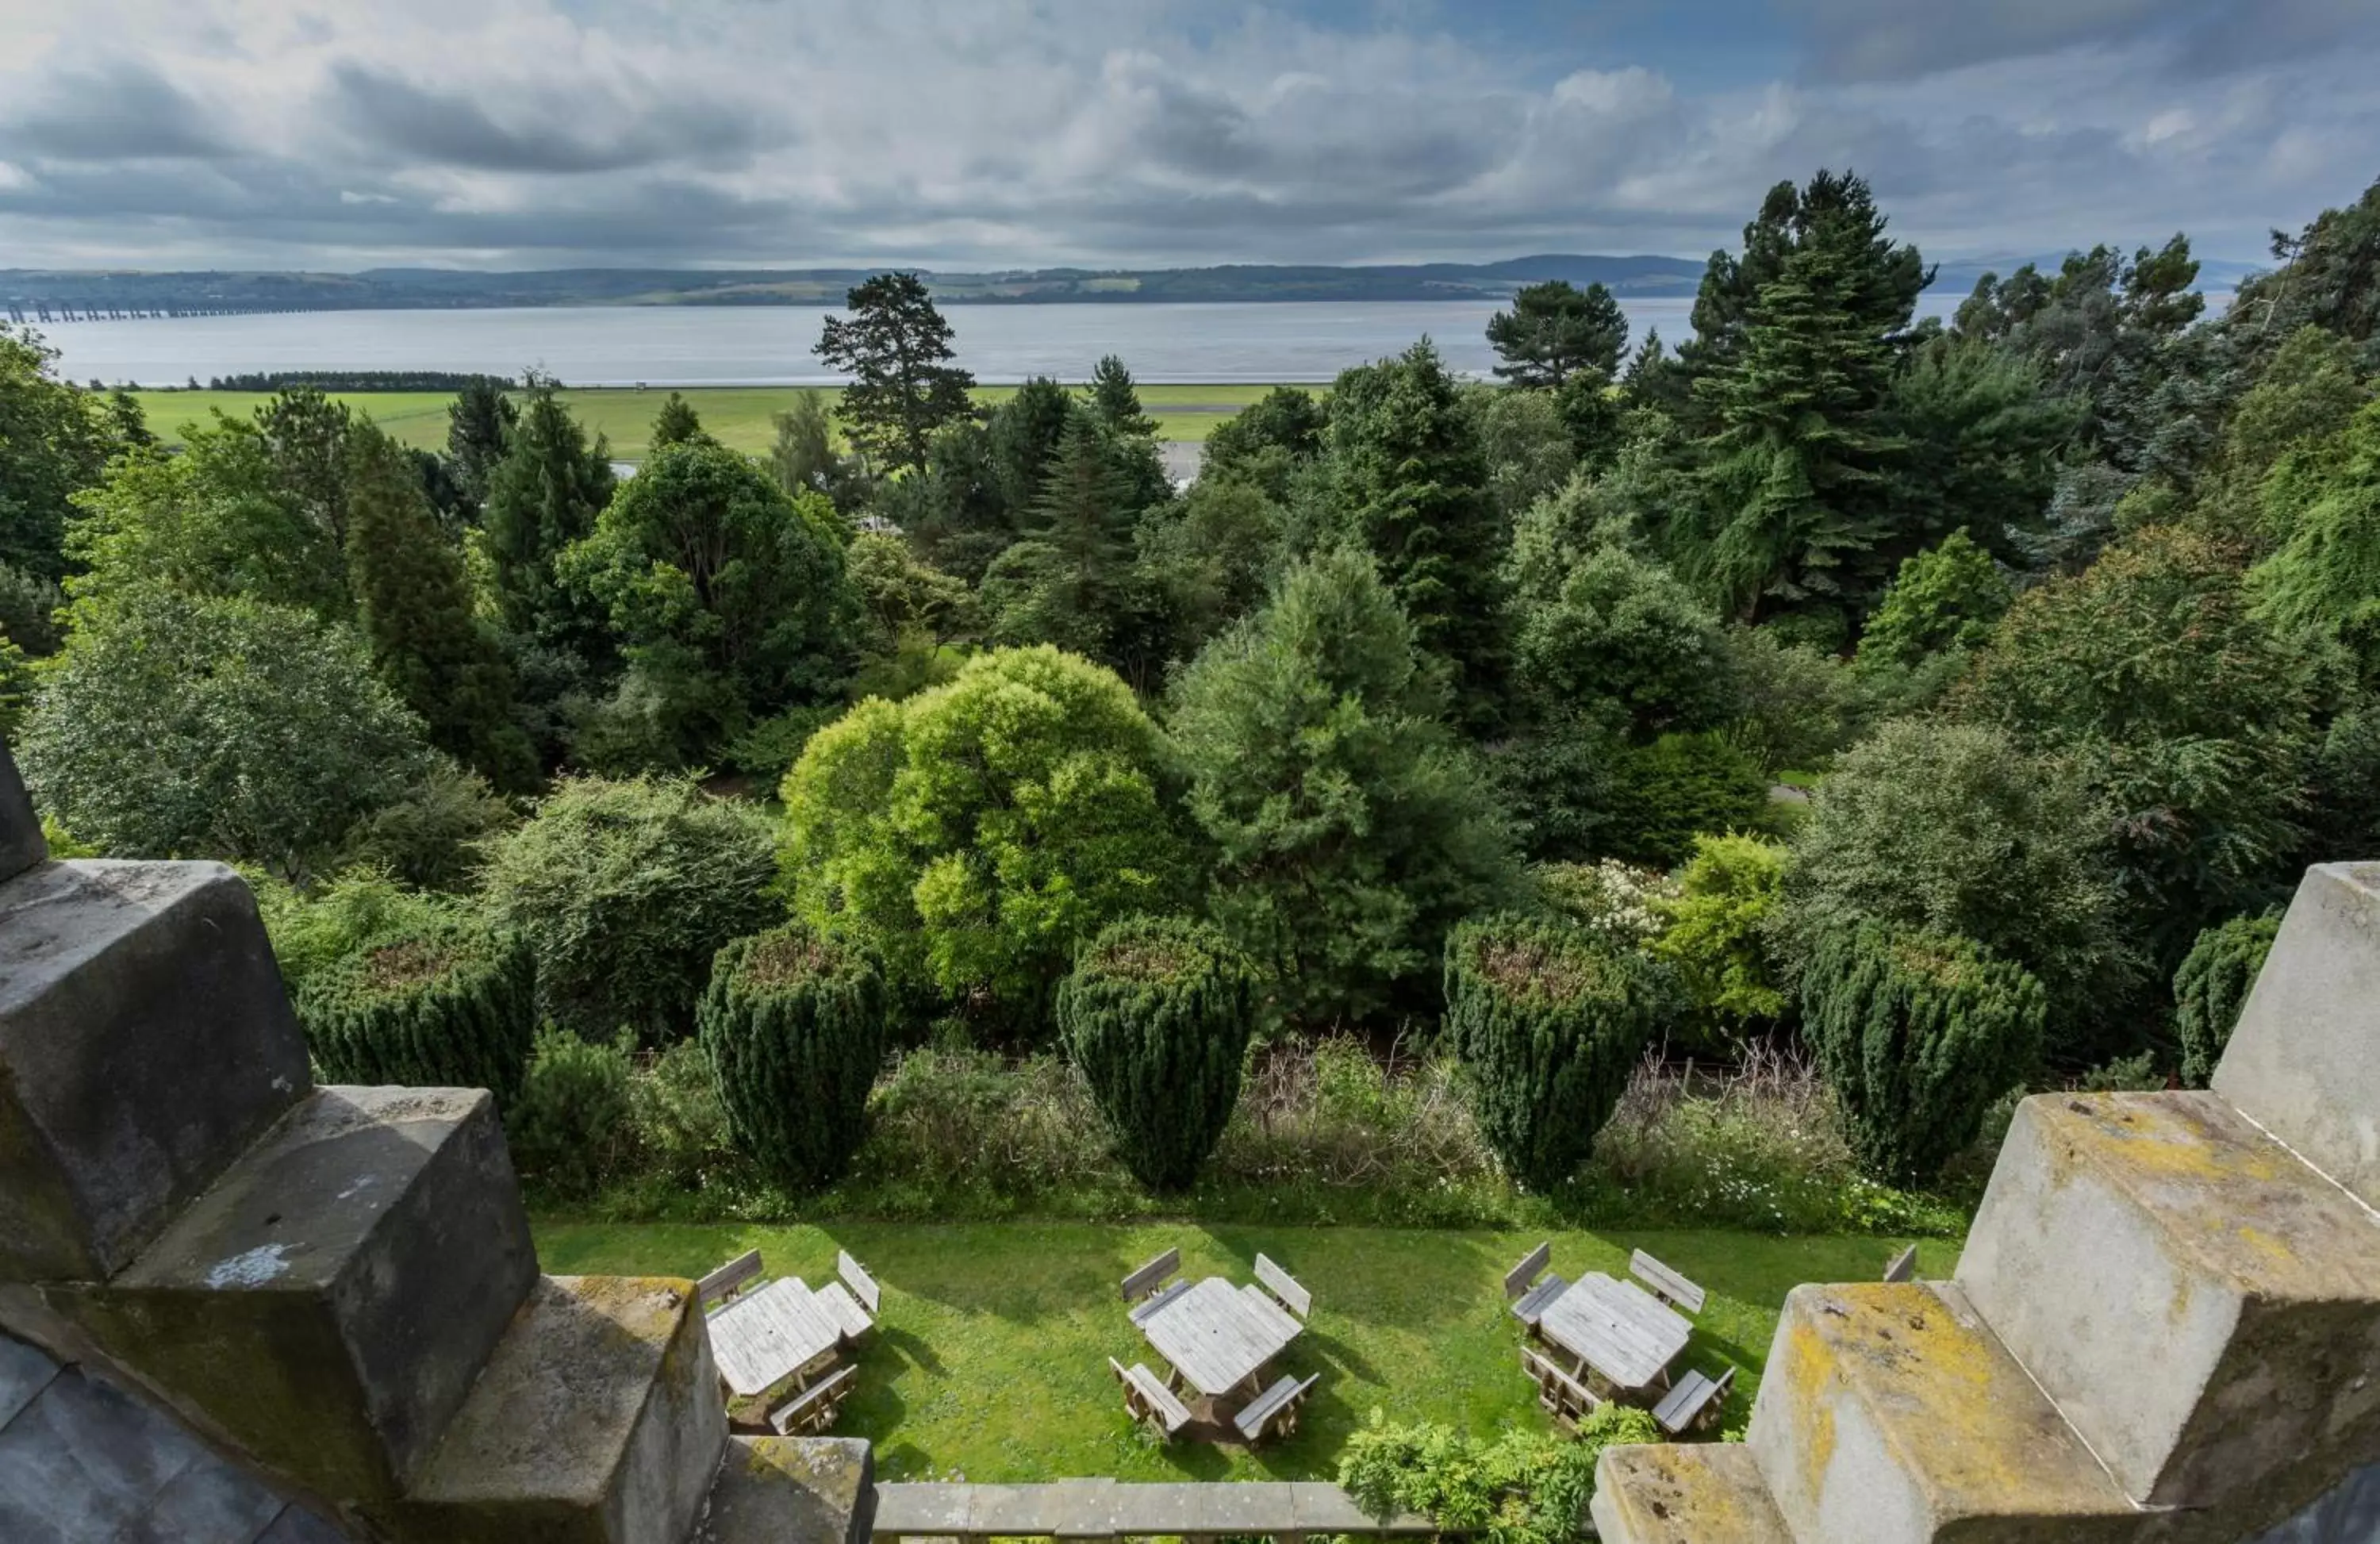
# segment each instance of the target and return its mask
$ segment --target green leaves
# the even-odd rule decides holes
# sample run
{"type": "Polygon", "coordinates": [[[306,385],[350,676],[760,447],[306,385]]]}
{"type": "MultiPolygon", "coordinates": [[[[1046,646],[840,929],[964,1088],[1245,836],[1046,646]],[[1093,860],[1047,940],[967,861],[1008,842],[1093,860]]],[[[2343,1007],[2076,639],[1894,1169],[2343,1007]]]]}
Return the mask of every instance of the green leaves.
{"type": "Polygon", "coordinates": [[[795,923],[721,948],[697,1014],[700,1044],[711,1062],[733,1140],[766,1172],[797,1192],[820,1188],[839,1176],[864,1137],[867,1100],[884,1054],[887,1007],[883,985],[875,966],[856,951],[795,923]]]}
{"type": "Polygon", "coordinates": [[[2235,918],[2202,932],[2173,979],[2177,1033],[2182,1046],[2181,1078],[2192,1088],[2206,1087],[2237,1024],[2240,1014],[2277,935],[2282,915],[2277,911],[2235,918]]]}
{"type": "Polygon", "coordinates": [[[970,373],[942,362],[953,358],[951,329],[916,274],[892,273],[874,276],[847,292],[848,317],[827,317],[815,352],[832,368],[856,378],[843,395],[838,410],[849,438],[878,468],[924,468],[932,431],[966,416],[971,409],[967,394],[974,383],[970,373]]]}
{"type": "Polygon", "coordinates": [[[1572,1544],[1585,1526],[1598,1456],[1605,1446],[1658,1442],[1661,1435],[1648,1412],[1610,1403],[1590,1416],[1572,1441],[1549,1432],[1512,1430],[1486,1441],[1435,1424],[1390,1425],[1377,1408],[1366,1426],[1349,1436],[1341,1461],[1339,1482],[1366,1512],[1383,1518],[1403,1509],[1427,1516],[1450,1532],[1484,1537],[1493,1544],[1572,1544]]]}
{"type": "Polygon", "coordinates": [[[518,1098],[537,1022],[534,956],[526,940],[497,930],[459,906],[441,906],[411,923],[372,930],[337,961],[310,973],[293,1003],[314,1058],[330,1081],[353,1084],[485,1088],[508,1110],[518,1098]]]}

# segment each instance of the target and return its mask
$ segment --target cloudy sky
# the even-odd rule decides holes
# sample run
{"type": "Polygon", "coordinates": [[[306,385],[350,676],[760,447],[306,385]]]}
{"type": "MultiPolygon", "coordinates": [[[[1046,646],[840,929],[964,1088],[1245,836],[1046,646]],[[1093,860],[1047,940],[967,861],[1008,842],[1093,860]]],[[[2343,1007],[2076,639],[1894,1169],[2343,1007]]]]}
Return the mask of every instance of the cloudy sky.
{"type": "Polygon", "coordinates": [[[2260,259],[2267,232],[2351,199],[2380,172],[2380,4],[2365,0],[1296,0],[1250,6],[1174,0],[0,0],[0,266],[806,265],[898,261],[959,266],[1498,258],[1541,250],[1702,254],[1733,236],[1770,182],[1829,164],[1868,174],[1900,230],[1943,257],[2032,252],[2190,231],[2204,256],[2260,259]]]}

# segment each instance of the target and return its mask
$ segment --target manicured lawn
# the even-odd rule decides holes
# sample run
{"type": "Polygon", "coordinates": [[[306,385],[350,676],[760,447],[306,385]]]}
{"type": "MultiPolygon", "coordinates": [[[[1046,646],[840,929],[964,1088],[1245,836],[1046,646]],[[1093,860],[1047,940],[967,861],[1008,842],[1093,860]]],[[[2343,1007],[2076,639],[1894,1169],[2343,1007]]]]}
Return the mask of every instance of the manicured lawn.
{"type": "MultiPolygon", "coordinates": [[[[765,451],[773,439],[772,414],[787,407],[804,387],[698,387],[683,390],[710,432],[731,446],[752,454],[765,451]]],[[[1145,408],[1159,423],[1161,439],[1202,442],[1212,429],[1271,388],[1242,384],[1145,385],[1141,392],[1145,408]]],[[[566,389],[560,395],[584,425],[606,435],[614,455],[625,460],[641,460],[652,420],[670,393],[665,389],[566,389]]],[[[334,399],[350,404],[405,444],[430,449],[444,445],[451,394],[423,392],[333,393],[334,399]]],[[[168,442],[179,441],[184,424],[210,422],[213,409],[244,418],[267,398],[264,393],[199,391],[136,391],[152,430],[168,442]]],[[[1013,386],[988,386],[977,391],[978,399],[990,405],[1014,395],[1013,386]]]]}
{"type": "MultiPolygon", "coordinates": [[[[1331,1477],[1344,1440],[1378,1406],[1391,1418],[1443,1420],[1482,1434],[1545,1420],[1517,1367],[1518,1326],[1504,1310],[1500,1274],[1543,1235],[1409,1230],[1001,1223],[975,1225],[851,1224],[824,1228],[547,1223],[536,1231],[547,1271],[694,1275],[757,1246],[770,1273],[798,1275],[815,1287],[832,1278],[835,1249],[844,1247],[872,1270],[886,1292],[881,1332],[860,1356],[860,1382],[837,1429],[873,1440],[883,1477],[1021,1481],[1083,1475],[1131,1478],[1331,1477]],[[1323,1376],[1295,1440],[1257,1453],[1190,1444],[1159,1448],[1130,1427],[1105,1360],[1150,1361],[1154,1355],[1127,1321],[1117,1284],[1130,1270],[1170,1246],[1182,1248],[1185,1274],[1248,1281],[1257,1250],[1280,1259],[1315,1295],[1314,1319],[1279,1367],[1323,1376]]],[[[1554,1267],[1567,1277],[1597,1269],[1623,1275],[1630,1247],[1645,1246],[1710,1290],[1687,1359],[1715,1373],[1729,1363],[1742,1368],[1726,1424],[1741,1424],[1785,1293],[1799,1282],[1874,1279],[1902,1241],[1870,1237],[1787,1239],[1721,1232],[1556,1235],[1554,1267]]],[[[1958,1244],[1934,1239],[1920,1246],[1924,1270],[1947,1275],[1958,1244]]]]}

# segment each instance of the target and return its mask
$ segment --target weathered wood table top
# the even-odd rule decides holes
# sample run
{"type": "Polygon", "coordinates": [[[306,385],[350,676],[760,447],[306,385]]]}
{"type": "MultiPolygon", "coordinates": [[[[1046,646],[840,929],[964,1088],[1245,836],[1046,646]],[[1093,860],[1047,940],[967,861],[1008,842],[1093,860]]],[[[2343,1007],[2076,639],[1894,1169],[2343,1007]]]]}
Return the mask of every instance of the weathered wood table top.
{"type": "Polygon", "coordinates": [[[708,1320],[715,1364],[730,1389],[739,1396],[758,1395],[838,1345],[842,1332],[840,1323],[797,1278],[780,1278],[747,1294],[710,1315],[708,1320]]]}
{"type": "Polygon", "coordinates": [[[1585,1273],[1543,1311],[1538,1329],[1548,1340],[1573,1354],[1621,1392],[1640,1392],[1654,1384],[1688,1345],[1690,1322],[1635,1284],[1600,1272],[1585,1273]]]}
{"type": "Polygon", "coordinates": [[[1208,1397],[1228,1394],[1257,1374],[1302,1331],[1303,1325],[1254,1285],[1236,1287],[1222,1278],[1209,1276],[1178,1295],[1140,1327],[1152,1347],[1193,1385],[1208,1397]]]}

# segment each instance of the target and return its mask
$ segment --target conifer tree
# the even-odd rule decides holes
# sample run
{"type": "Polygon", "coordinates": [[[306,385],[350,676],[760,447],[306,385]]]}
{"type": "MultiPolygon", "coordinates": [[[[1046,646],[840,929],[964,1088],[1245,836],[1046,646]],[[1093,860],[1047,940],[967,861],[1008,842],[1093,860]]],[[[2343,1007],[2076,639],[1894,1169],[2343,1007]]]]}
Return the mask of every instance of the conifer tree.
{"type": "Polygon", "coordinates": [[[1493,373],[1522,387],[1560,388],[1574,374],[1588,373],[1609,380],[1617,374],[1630,327],[1613,295],[1604,284],[1592,283],[1583,291],[1562,279],[1524,286],[1514,295],[1512,310],[1496,312],[1488,323],[1487,337],[1500,360],[1493,373]]]}
{"type": "Polygon", "coordinates": [[[679,392],[673,390],[658,413],[649,439],[649,450],[654,452],[674,445],[700,441],[708,442],[711,439],[702,428],[697,409],[679,392]]]}
{"type": "Polygon", "coordinates": [[[506,627],[517,635],[552,644],[585,647],[592,653],[605,652],[599,629],[556,577],[554,560],[563,550],[590,532],[613,491],[607,444],[600,434],[590,446],[584,431],[559,400],[552,379],[531,376],[519,419],[503,459],[492,474],[483,521],[489,552],[493,560],[499,612],[506,627]]]}
{"type": "Polygon", "coordinates": [[[851,442],[880,468],[924,469],[934,430],[969,416],[972,374],[947,362],[955,357],[950,324],[934,305],[923,282],[914,272],[879,274],[847,291],[847,318],[828,317],[815,352],[832,367],[855,377],[842,395],[838,410],[851,442]]]}
{"type": "Polygon", "coordinates": [[[1117,434],[1152,439],[1157,435],[1157,423],[1144,412],[1134,379],[1120,357],[1111,354],[1100,358],[1090,382],[1091,406],[1107,428],[1117,434]]]}
{"type": "Polygon", "coordinates": [[[472,767],[499,788],[518,792],[533,784],[537,770],[529,741],[514,718],[511,672],[476,615],[462,556],[443,533],[405,451],[378,430],[365,424],[353,434],[346,461],[349,579],[376,671],[428,726],[431,742],[472,767]]]}
{"type": "Polygon", "coordinates": [[[773,1178],[797,1191],[813,1190],[838,1178],[865,1137],[867,1100],[883,1058],[887,996],[878,969],[861,952],[795,923],[730,942],[717,953],[696,1017],[699,1040],[713,1067],[717,1088],[735,1144],[773,1178]]]}
{"type": "Polygon", "coordinates": [[[494,468],[504,456],[519,412],[500,381],[481,376],[461,388],[448,408],[447,457],[457,483],[475,509],[485,502],[494,468]]]}

